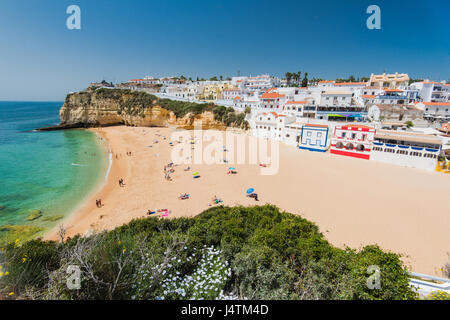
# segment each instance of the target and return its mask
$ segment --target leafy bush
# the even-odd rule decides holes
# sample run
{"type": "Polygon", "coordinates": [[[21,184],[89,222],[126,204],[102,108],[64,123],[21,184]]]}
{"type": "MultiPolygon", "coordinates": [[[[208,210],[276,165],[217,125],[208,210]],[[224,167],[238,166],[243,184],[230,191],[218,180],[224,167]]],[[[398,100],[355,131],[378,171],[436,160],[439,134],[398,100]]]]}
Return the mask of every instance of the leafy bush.
{"type": "Polygon", "coordinates": [[[114,230],[86,237],[75,237],[61,244],[34,240],[23,244],[13,243],[4,247],[0,255],[0,297],[8,298],[15,297],[30,299],[296,299],[413,299],[417,297],[409,287],[409,278],[397,254],[383,251],[376,246],[368,246],[359,251],[348,249],[338,249],[328,243],[315,225],[299,216],[281,211],[273,205],[251,207],[213,207],[194,218],[164,219],[154,218],[138,219],[114,230]],[[68,265],[75,265],[80,268],[82,276],[80,290],[69,290],[66,285],[68,265]],[[381,276],[381,289],[371,289],[367,287],[368,266],[377,265],[381,276]]]}

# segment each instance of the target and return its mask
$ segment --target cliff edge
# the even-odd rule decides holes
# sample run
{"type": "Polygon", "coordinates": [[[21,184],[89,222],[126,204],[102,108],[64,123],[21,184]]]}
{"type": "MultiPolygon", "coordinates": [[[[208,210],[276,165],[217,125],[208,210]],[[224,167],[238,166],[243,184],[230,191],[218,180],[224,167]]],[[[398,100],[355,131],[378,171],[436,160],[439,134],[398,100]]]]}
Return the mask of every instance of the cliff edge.
{"type": "Polygon", "coordinates": [[[165,127],[172,126],[186,128],[201,126],[205,129],[212,128],[218,129],[230,126],[244,129],[248,129],[248,124],[243,113],[237,113],[231,108],[209,104],[202,104],[162,99],[148,93],[122,89],[113,89],[101,88],[88,90],[68,94],[60,111],[61,124],[56,127],[40,129],[45,130],[90,127],[118,125],[137,126],[158,126],[165,127]]]}

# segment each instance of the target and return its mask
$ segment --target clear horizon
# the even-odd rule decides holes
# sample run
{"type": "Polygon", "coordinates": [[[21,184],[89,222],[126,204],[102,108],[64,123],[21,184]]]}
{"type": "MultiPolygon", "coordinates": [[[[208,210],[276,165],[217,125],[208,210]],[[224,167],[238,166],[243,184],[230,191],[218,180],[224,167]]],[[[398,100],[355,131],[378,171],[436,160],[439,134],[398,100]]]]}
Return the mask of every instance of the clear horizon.
{"type": "Polygon", "coordinates": [[[277,3],[266,1],[192,1],[188,3],[176,0],[160,2],[122,1],[49,1],[4,0],[0,5],[0,32],[3,44],[0,54],[0,101],[49,101],[62,102],[68,92],[84,89],[92,82],[104,80],[118,82],[148,75],[156,77],[182,75],[189,77],[236,76],[239,70],[241,75],[269,74],[281,77],[287,72],[308,72],[310,78],[330,79],[368,76],[372,73],[408,73],[411,78],[430,79],[437,81],[448,80],[450,67],[450,23],[447,16],[450,6],[449,1],[347,1],[345,5],[338,1],[323,1],[312,3],[304,1],[285,1],[277,3]],[[381,10],[381,30],[369,30],[366,26],[367,6],[377,4],[381,10]],[[81,8],[81,30],[67,30],[67,7],[74,4],[81,8]]]}

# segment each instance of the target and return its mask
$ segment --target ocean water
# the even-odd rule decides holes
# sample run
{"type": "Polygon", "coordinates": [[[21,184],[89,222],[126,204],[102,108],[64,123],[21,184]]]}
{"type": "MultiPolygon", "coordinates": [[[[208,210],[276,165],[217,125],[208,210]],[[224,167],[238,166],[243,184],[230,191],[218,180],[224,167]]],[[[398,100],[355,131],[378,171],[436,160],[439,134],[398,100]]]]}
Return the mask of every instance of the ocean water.
{"type": "Polygon", "coordinates": [[[0,102],[0,241],[7,236],[26,238],[40,236],[47,230],[62,222],[64,218],[69,214],[103,181],[108,165],[108,153],[106,147],[94,133],[83,130],[75,130],[44,132],[33,131],[34,129],[59,123],[59,112],[62,102],[0,102]],[[33,210],[40,210],[42,215],[40,218],[30,221],[30,214],[33,210]]]}

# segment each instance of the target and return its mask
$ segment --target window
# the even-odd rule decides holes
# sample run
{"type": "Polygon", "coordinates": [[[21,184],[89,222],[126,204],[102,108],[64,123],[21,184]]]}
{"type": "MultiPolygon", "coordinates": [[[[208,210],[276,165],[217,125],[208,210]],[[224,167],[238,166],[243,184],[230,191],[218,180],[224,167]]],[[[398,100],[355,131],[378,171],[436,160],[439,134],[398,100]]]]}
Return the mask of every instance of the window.
{"type": "Polygon", "coordinates": [[[351,135],[352,139],[354,139],[356,138],[356,133],[352,133],[352,137],[351,135]]]}
{"type": "Polygon", "coordinates": [[[364,134],[362,136],[362,140],[365,141],[367,136],[368,135],[364,134]]]}
{"type": "Polygon", "coordinates": [[[342,138],[345,138],[346,136],[346,132],[342,132],[342,138]]]}

